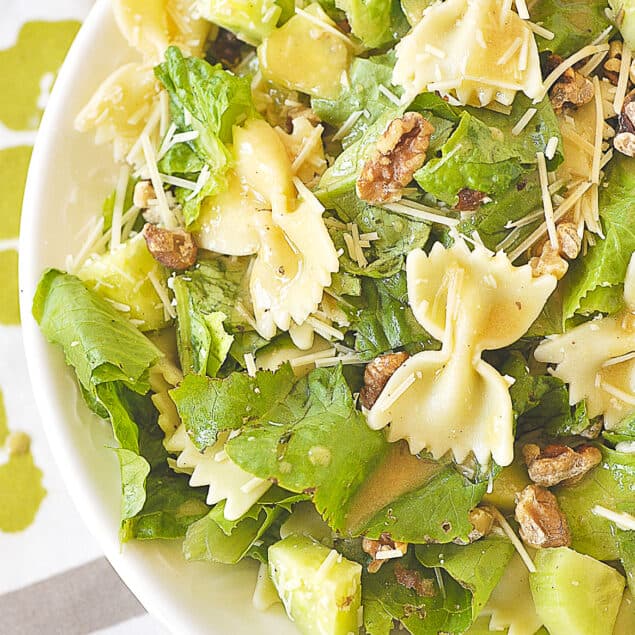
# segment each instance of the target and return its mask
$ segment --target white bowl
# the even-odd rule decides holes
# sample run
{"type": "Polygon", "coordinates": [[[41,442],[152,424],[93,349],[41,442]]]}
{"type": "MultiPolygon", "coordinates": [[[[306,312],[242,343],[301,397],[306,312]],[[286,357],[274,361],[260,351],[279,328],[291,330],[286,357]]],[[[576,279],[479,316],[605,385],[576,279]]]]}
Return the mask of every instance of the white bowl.
{"type": "Polygon", "coordinates": [[[251,599],[257,568],[250,562],[233,567],[203,563],[186,563],[182,557],[180,541],[131,542],[121,547],[118,539],[120,478],[116,456],[106,447],[114,444],[109,426],[92,415],[82,401],[71,370],[65,365],[62,352],[45,341],[31,315],[31,301],[43,269],[53,266],[63,268],[67,254],[76,253],[82,242],[81,230],[100,209],[105,196],[114,186],[116,170],[109,147],[95,147],[91,134],[79,134],[73,130],[73,118],[103,79],[123,62],[136,56],[118,32],[108,0],[98,0],[79,33],[61,70],[40,127],[28,177],[22,218],[20,250],[20,278],[22,325],[29,371],[42,421],[65,483],[81,515],[115,569],[148,611],[162,621],[169,630],[180,635],[206,633],[229,635],[266,634],[289,635],[298,632],[278,608],[262,613],[252,607],[251,599]]]}

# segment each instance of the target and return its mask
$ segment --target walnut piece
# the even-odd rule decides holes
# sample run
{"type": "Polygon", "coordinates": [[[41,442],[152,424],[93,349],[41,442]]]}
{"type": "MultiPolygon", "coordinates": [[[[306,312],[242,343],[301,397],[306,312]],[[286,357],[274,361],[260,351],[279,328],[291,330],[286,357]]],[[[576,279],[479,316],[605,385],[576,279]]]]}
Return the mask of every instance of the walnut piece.
{"type": "Polygon", "coordinates": [[[134,187],[133,200],[133,204],[140,209],[147,209],[150,205],[150,201],[156,198],[154,189],[150,181],[138,181],[134,187]]]}
{"type": "Polygon", "coordinates": [[[479,540],[490,533],[492,531],[494,524],[494,516],[485,508],[481,507],[476,507],[469,511],[468,518],[473,528],[468,535],[468,541],[466,542],[457,538],[453,542],[461,545],[470,544],[479,540]]]}
{"type": "Polygon", "coordinates": [[[532,268],[533,277],[539,277],[543,275],[553,275],[559,280],[565,275],[568,269],[568,264],[566,260],[562,258],[558,250],[552,248],[550,241],[547,241],[543,246],[541,256],[530,258],[529,263],[532,268]]]}
{"type": "Polygon", "coordinates": [[[364,537],[362,540],[362,548],[364,552],[371,556],[372,560],[368,567],[368,573],[376,573],[387,559],[376,558],[378,553],[387,551],[398,550],[405,556],[408,548],[408,543],[391,540],[390,534],[382,533],[379,540],[375,540],[364,537]]]}
{"type": "MultiPolygon", "coordinates": [[[[573,68],[569,68],[554,85],[550,91],[550,97],[553,108],[557,112],[562,111],[563,107],[576,107],[589,103],[594,98],[594,86],[592,81],[573,68]]],[[[551,55],[549,58],[549,66],[553,65],[557,66],[563,60],[559,56],[551,55]]]]}
{"type": "Polygon", "coordinates": [[[618,127],[615,135],[613,139],[613,144],[616,149],[623,154],[630,157],[635,156],[635,91],[631,91],[625,98],[621,111],[618,118],[618,127]]]}
{"type": "Polygon", "coordinates": [[[403,189],[412,179],[415,172],[424,164],[433,127],[420,113],[408,112],[402,117],[394,119],[377,142],[374,152],[364,165],[357,181],[357,194],[361,199],[370,203],[382,203],[399,200],[403,189]]]}
{"type": "Polygon", "coordinates": [[[404,567],[401,563],[397,563],[394,570],[395,576],[397,583],[408,589],[414,590],[420,597],[434,597],[436,594],[434,582],[430,579],[422,578],[419,571],[411,570],[404,567]]]}
{"type": "Polygon", "coordinates": [[[581,238],[578,232],[576,224],[569,222],[562,222],[557,225],[556,230],[560,255],[565,257],[568,259],[575,259],[579,254],[581,247],[581,238]]]}
{"type": "Polygon", "coordinates": [[[535,483],[544,487],[549,487],[562,483],[562,485],[570,485],[580,480],[586,473],[599,464],[602,458],[602,454],[597,448],[590,446],[582,446],[574,450],[570,446],[558,445],[548,445],[542,450],[536,444],[527,444],[522,448],[523,457],[528,469],[529,478],[535,483]]]}
{"type": "Polygon", "coordinates": [[[487,194],[479,191],[468,188],[462,188],[458,194],[458,202],[455,207],[456,210],[461,211],[474,211],[478,209],[485,198],[487,198],[487,194]]]}
{"type": "Polygon", "coordinates": [[[614,40],[610,44],[608,56],[603,65],[603,76],[607,78],[613,85],[617,86],[621,66],[622,52],[622,42],[618,40],[614,40]]]}
{"type": "Polygon", "coordinates": [[[520,526],[520,536],[526,544],[535,548],[546,548],[568,546],[572,543],[568,523],[559,506],[556,498],[549,490],[537,485],[529,485],[519,494],[515,510],[515,516],[520,526]]]}
{"type": "Polygon", "coordinates": [[[408,353],[404,352],[399,352],[382,355],[376,358],[366,365],[364,376],[364,384],[360,391],[360,403],[367,409],[371,409],[378,398],[389,379],[394,373],[409,357],[408,353]]]}
{"type": "Polygon", "coordinates": [[[197,257],[197,246],[191,234],[181,229],[169,230],[148,223],[144,226],[143,233],[149,251],[156,260],[168,268],[181,271],[194,265],[197,257]]]}

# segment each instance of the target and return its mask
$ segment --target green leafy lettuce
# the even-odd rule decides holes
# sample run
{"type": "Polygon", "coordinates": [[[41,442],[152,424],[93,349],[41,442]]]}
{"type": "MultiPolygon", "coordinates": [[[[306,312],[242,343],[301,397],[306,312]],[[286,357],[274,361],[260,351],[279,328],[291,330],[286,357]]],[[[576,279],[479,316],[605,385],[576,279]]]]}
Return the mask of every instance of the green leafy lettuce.
{"type": "Polygon", "coordinates": [[[360,138],[374,121],[388,108],[392,109],[395,105],[378,89],[381,84],[399,96],[398,88],[391,88],[392,69],[394,65],[394,59],[392,55],[384,55],[367,58],[356,57],[351,64],[349,72],[350,79],[348,87],[344,87],[336,99],[312,98],[311,103],[313,109],[321,120],[336,128],[341,127],[353,113],[359,112],[363,113],[342,140],[343,147],[347,147],[360,138]]]}
{"type": "MultiPolygon", "coordinates": [[[[239,77],[223,69],[221,65],[212,66],[204,60],[196,57],[184,57],[179,48],[172,46],[167,49],[164,62],[155,67],[155,73],[170,95],[171,116],[179,131],[192,130],[198,133],[197,138],[187,143],[192,152],[181,150],[180,159],[191,171],[193,160],[192,153],[196,154],[209,168],[210,174],[200,194],[188,201],[189,192],[177,188],[177,197],[182,204],[185,219],[188,224],[192,223],[198,215],[202,199],[223,189],[227,185],[225,176],[231,158],[226,145],[232,141],[232,126],[240,124],[256,114],[252,101],[249,78],[239,77]]],[[[162,167],[172,164],[179,169],[173,155],[162,167]]]]}
{"type": "Polygon", "coordinates": [[[416,559],[411,552],[402,558],[386,562],[376,574],[363,573],[362,582],[362,600],[364,607],[364,626],[369,635],[389,635],[393,630],[393,619],[414,635],[436,635],[440,633],[460,634],[466,631],[474,621],[498,582],[513,553],[513,546],[505,539],[490,536],[467,546],[451,545],[416,546],[416,559]],[[439,587],[439,578],[443,583],[443,587],[439,587]]]}
{"type": "Polygon", "coordinates": [[[533,21],[540,24],[556,35],[551,41],[537,35],[539,50],[544,51],[550,51],[563,57],[567,57],[584,46],[591,43],[609,26],[610,22],[605,12],[607,5],[606,0],[541,0],[533,5],[531,12],[531,17],[533,21]]]}
{"type": "Polygon", "coordinates": [[[352,318],[353,327],[356,331],[355,338],[355,348],[365,360],[369,360],[383,353],[404,347],[410,354],[425,349],[437,348],[436,342],[421,326],[414,316],[408,303],[406,273],[401,271],[390,277],[378,280],[366,279],[362,280],[362,295],[352,318]]]}
{"type": "Polygon", "coordinates": [[[564,281],[564,316],[567,320],[577,313],[590,314],[607,309],[607,298],[610,307],[619,308],[609,296],[621,298],[626,270],[632,254],[635,250],[635,217],[632,213],[632,198],[635,187],[635,165],[630,158],[620,155],[609,164],[604,186],[600,188],[599,208],[605,239],[597,241],[584,257],[573,262],[564,281]]]}
{"type": "Polygon", "coordinates": [[[394,275],[403,269],[406,255],[413,249],[422,248],[426,245],[430,234],[430,224],[425,222],[408,218],[381,208],[370,205],[360,200],[353,189],[338,197],[334,203],[339,219],[347,223],[356,223],[361,234],[377,232],[378,238],[370,243],[370,248],[364,249],[364,254],[368,261],[368,266],[362,267],[351,258],[344,240],[344,233],[350,233],[350,229],[333,225],[329,226],[329,232],[336,248],[343,250],[340,260],[340,267],[344,272],[367,277],[380,278],[394,275]]]}
{"type": "Polygon", "coordinates": [[[535,106],[538,111],[520,135],[513,135],[510,131],[531,105],[527,97],[518,96],[513,105],[511,115],[506,115],[483,109],[469,108],[461,112],[459,125],[441,149],[442,156],[427,162],[414,176],[423,189],[449,205],[456,204],[459,191],[465,188],[480,191],[495,199],[508,192],[519,180],[521,176],[536,165],[536,152],[543,151],[549,138],[556,136],[559,140],[558,150],[550,165],[553,170],[562,160],[562,143],[556,116],[547,98],[535,106]]]}
{"type": "Polygon", "coordinates": [[[244,470],[258,477],[273,480],[282,488],[298,493],[310,493],[318,510],[332,527],[349,534],[377,537],[387,530],[395,539],[413,542],[449,542],[457,538],[465,540],[472,528],[467,514],[479,501],[486,489],[487,482],[471,483],[458,473],[451,462],[412,458],[401,444],[388,444],[381,432],[370,430],[362,413],[358,410],[340,367],[318,369],[301,379],[295,378],[289,366],[285,365],[275,373],[260,371],[253,378],[237,372],[222,380],[189,375],[171,394],[191,438],[200,449],[211,445],[221,430],[240,430],[240,434],[227,442],[226,450],[231,459],[244,470]],[[394,492],[374,494],[375,489],[384,490],[385,474],[400,470],[400,464],[406,460],[415,461],[417,476],[406,483],[396,483],[394,492]]]}
{"type": "Polygon", "coordinates": [[[398,39],[408,31],[409,27],[398,0],[335,0],[335,5],[345,13],[353,34],[368,48],[376,48],[394,41],[398,39]]]}
{"type": "Polygon", "coordinates": [[[620,558],[620,549],[612,523],[602,517],[593,514],[592,509],[595,505],[601,505],[607,508],[618,511],[635,512],[635,504],[633,496],[635,489],[635,455],[617,452],[605,447],[600,447],[603,457],[602,462],[588,473],[581,481],[573,485],[559,487],[554,490],[561,507],[567,518],[572,533],[572,548],[600,560],[616,560],[620,558]]]}
{"type": "Polygon", "coordinates": [[[241,348],[235,357],[242,361],[244,352],[253,352],[267,343],[256,334],[236,307],[243,294],[242,284],[247,270],[247,259],[238,259],[234,263],[230,258],[200,259],[195,268],[175,278],[173,284],[176,301],[177,321],[177,341],[181,366],[185,373],[197,373],[215,376],[234,347],[241,348]]]}

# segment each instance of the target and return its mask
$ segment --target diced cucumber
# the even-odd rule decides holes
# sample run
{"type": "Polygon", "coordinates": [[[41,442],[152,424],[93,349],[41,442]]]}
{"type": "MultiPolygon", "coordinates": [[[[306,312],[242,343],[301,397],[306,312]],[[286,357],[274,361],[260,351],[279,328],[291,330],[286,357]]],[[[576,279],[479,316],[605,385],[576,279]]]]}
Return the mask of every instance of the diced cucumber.
{"type": "Polygon", "coordinates": [[[535,558],[536,572],[530,575],[530,584],[537,612],[551,635],[612,635],[622,598],[625,582],[623,576],[613,568],[589,556],[584,555],[565,547],[550,549],[543,549],[538,551],[535,558]]]}
{"type": "Polygon", "coordinates": [[[160,283],[168,294],[166,283],[169,272],[154,259],[148,250],[143,236],[139,234],[114,251],[92,257],[82,266],[77,275],[90,288],[125,311],[127,317],[137,321],[139,329],[143,331],[159,329],[165,327],[169,321],[165,319],[163,304],[148,276],[151,271],[160,283]]]}
{"type": "Polygon", "coordinates": [[[199,0],[197,3],[199,11],[204,18],[232,32],[239,38],[252,45],[258,45],[270,32],[274,30],[282,12],[281,7],[273,0],[199,0]]]}
{"type": "Polygon", "coordinates": [[[483,497],[483,501],[498,508],[505,513],[510,513],[514,511],[516,495],[522,491],[531,482],[528,476],[527,470],[518,451],[512,464],[502,469],[498,477],[494,480],[492,491],[483,497]]]}
{"type": "Polygon", "coordinates": [[[258,49],[260,65],[264,77],[290,90],[297,90],[317,97],[328,98],[336,98],[341,91],[343,79],[346,75],[350,59],[349,47],[343,38],[339,37],[330,30],[336,26],[318,4],[312,4],[305,9],[306,14],[313,16],[314,20],[299,14],[294,15],[288,22],[265,39],[258,49]],[[325,28],[320,27],[320,23],[325,23],[325,28]]]}
{"type": "Polygon", "coordinates": [[[269,547],[269,564],[271,577],[289,616],[304,635],[348,635],[359,631],[358,616],[361,600],[361,566],[344,558],[336,552],[305,536],[291,535],[269,547]]]}
{"type": "Polygon", "coordinates": [[[625,44],[631,49],[635,48],[635,0],[609,0],[609,4],[615,15],[619,17],[618,24],[624,40],[625,44]]]}

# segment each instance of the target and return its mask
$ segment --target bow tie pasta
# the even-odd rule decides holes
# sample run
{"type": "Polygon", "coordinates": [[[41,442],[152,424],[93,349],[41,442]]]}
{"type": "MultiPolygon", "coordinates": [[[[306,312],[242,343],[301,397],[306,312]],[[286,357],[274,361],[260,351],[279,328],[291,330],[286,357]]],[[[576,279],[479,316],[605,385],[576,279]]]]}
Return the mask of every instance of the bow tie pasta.
{"type": "Polygon", "coordinates": [[[113,0],[113,10],[119,29],[130,45],[141,52],[147,62],[156,63],[162,61],[165,50],[171,45],[176,45],[187,55],[198,56],[202,54],[205,41],[211,26],[207,20],[193,17],[196,0],[113,0]]]}
{"type": "Polygon", "coordinates": [[[456,461],[461,463],[472,451],[481,465],[488,464],[491,456],[501,466],[509,465],[513,458],[513,414],[508,380],[480,358],[483,350],[494,350],[510,345],[522,336],[537,317],[557,283],[553,276],[532,277],[530,266],[514,267],[503,252],[494,255],[479,246],[471,252],[464,241],[458,240],[448,250],[437,242],[428,255],[419,249],[410,253],[407,260],[408,297],[416,318],[429,333],[442,342],[441,351],[424,351],[410,358],[393,374],[368,416],[369,426],[375,430],[388,426],[388,441],[407,440],[413,454],[427,449],[437,460],[451,450],[456,461]]]}
{"type": "Polygon", "coordinates": [[[425,10],[422,18],[409,35],[403,38],[397,47],[397,60],[393,75],[393,83],[403,87],[407,96],[413,99],[418,93],[439,91],[442,96],[452,97],[462,104],[484,106],[494,101],[511,106],[517,91],[522,91],[531,98],[539,98],[542,85],[542,81],[538,51],[532,31],[526,22],[500,0],[447,0],[442,3],[435,3],[425,10]]]}
{"type": "Polygon", "coordinates": [[[592,320],[570,330],[566,333],[546,339],[539,345],[534,354],[537,361],[556,364],[554,375],[569,385],[570,404],[574,405],[585,398],[589,417],[604,416],[604,427],[609,430],[614,429],[621,419],[635,411],[635,359],[632,354],[635,348],[635,258],[632,256],[626,275],[624,295],[627,307],[621,314],[592,320]]]}

